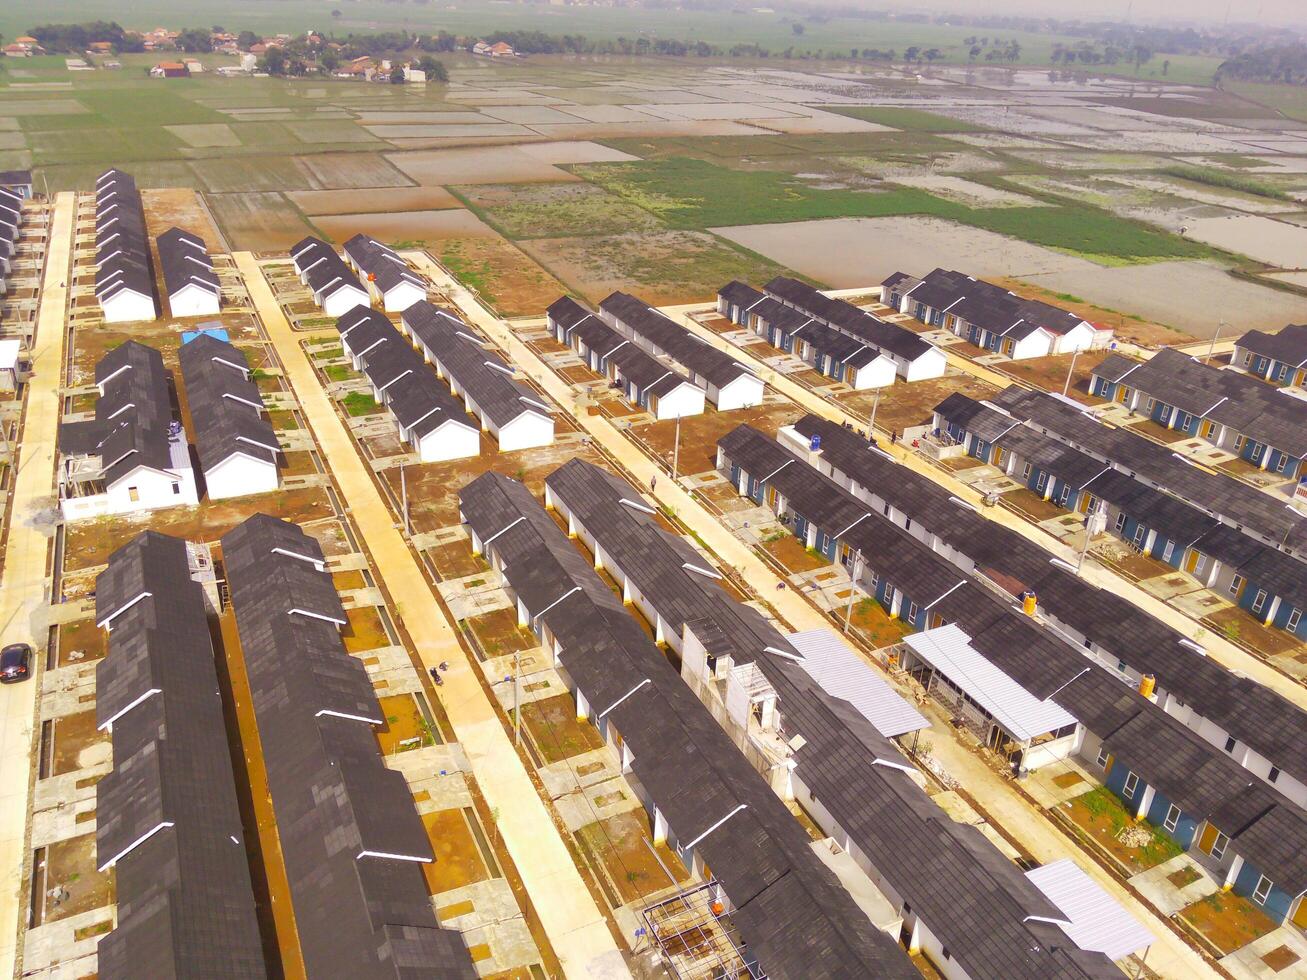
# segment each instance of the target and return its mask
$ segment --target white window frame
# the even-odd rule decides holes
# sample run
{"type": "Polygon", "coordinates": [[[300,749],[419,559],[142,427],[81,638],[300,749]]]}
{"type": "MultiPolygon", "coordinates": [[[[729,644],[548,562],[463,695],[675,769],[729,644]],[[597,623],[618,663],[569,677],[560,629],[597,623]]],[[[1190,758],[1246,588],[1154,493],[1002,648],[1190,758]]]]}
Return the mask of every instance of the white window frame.
{"type": "Polygon", "coordinates": [[[1233,451],[1237,453],[1241,450],[1245,441],[1245,438],[1243,434],[1236,434],[1233,445],[1233,451]]]}
{"type": "Polygon", "coordinates": [[[1245,579],[1240,574],[1235,574],[1231,580],[1228,592],[1229,595],[1237,597],[1245,579]]]}
{"type": "Polygon", "coordinates": [[[1264,906],[1266,901],[1273,886],[1273,881],[1263,874],[1259,876],[1258,883],[1251,896],[1253,901],[1260,906],[1264,906]]]}
{"type": "Polygon", "coordinates": [[[1041,471],[1039,478],[1036,483],[1036,491],[1042,493],[1047,486],[1048,476],[1046,472],[1041,471]]]}
{"type": "Polygon", "coordinates": [[[1134,545],[1142,547],[1144,541],[1147,533],[1146,528],[1141,524],[1137,524],[1135,530],[1132,541],[1133,540],[1134,545]]]}
{"type": "Polygon", "coordinates": [[[1216,839],[1214,840],[1210,854],[1216,860],[1221,860],[1229,843],[1229,837],[1218,830],[1216,839]]]}
{"type": "Polygon", "coordinates": [[[906,620],[910,623],[916,619],[920,611],[918,605],[914,602],[910,601],[908,605],[908,610],[906,620]]]}
{"type": "Polygon", "coordinates": [[[1105,769],[1111,757],[1110,753],[1105,746],[1100,746],[1097,758],[1097,765],[1101,768],[1105,769]]]}
{"type": "Polygon", "coordinates": [[[1032,462],[1026,462],[1023,469],[1023,473],[1022,480],[1028,480],[1030,475],[1032,471],[1032,462]]]}
{"type": "Polygon", "coordinates": [[[1253,613],[1260,614],[1265,605],[1269,595],[1265,589],[1259,589],[1250,608],[1253,613]]]}
{"type": "Polygon", "coordinates": [[[1174,541],[1168,539],[1162,558],[1163,561],[1169,562],[1173,555],[1175,545],[1174,541]]]}
{"type": "Polygon", "coordinates": [[[1122,788],[1123,794],[1129,798],[1133,798],[1139,782],[1138,775],[1131,770],[1127,775],[1122,788]]]}
{"type": "Polygon", "coordinates": [[[1297,629],[1302,617],[1302,610],[1295,607],[1291,612],[1285,627],[1286,631],[1292,633],[1296,634],[1297,629]]]}
{"type": "Polygon", "coordinates": [[[1118,513],[1115,523],[1115,530],[1119,532],[1123,531],[1127,518],[1127,517],[1124,511],[1118,513]]]}
{"type": "Polygon", "coordinates": [[[1174,832],[1178,825],[1178,821],[1182,813],[1181,809],[1175,804],[1171,804],[1169,807],[1163,822],[1164,829],[1170,832],[1174,832]]]}

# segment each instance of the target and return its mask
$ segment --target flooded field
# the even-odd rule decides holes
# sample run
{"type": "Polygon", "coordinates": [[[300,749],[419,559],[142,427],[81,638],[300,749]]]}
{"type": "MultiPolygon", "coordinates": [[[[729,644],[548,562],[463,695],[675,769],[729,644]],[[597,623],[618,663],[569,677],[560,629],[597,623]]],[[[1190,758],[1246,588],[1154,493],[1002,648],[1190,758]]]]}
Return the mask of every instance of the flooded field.
{"type": "Polygon", "coordinates": [[[1221,217],[1201,218],[1187,223],[1187,235],[1200,241],[1286,269],[1299,269],[1307,267],[1307,228],[1290,224],[1260,215],[1229,214],[1221,217]]]}
{"type": "Polygon", "coordinates": [[[895,270],[926,272],[938,266],[963,269],[976,276],[1027,275],[1092,265],[1085,261],[984,230],[972,228],[941,219],[914,217],[842,218],[792,223],[718,228],[713,231],[784,266],[840,289],[879,283],[895,270]]]}

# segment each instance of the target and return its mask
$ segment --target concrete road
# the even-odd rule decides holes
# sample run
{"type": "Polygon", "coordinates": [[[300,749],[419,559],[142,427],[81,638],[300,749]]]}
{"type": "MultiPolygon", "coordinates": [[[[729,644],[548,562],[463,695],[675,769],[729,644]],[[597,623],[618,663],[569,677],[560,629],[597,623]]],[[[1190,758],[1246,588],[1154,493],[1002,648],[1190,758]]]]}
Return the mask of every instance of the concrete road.
{"type": "MultiPolygon", "coordinates": [[[[571,414],[582,427],[630,473],[639,488],[649,487],[652,476],[658,475],[654,497],[694,531],[722,565],[736,569],[794,630],[831,629],[831,620],[792,588],[778,589],[781,579],[750,549],[611,424],[607,418],[588,414],[577,407],[575,389],[558,376],[498,318],[423,253],[407,252],[404,256],[448,294],[465,316],[503,348],[511,360],[571,414]]],[[[1219,976],[1201,955],[1180,939],[1129,890],[1081,851],[1080,847],[968,749],[951,740],[935,738],[932,755],[957,779],[993,820],[1041,864],[1070,856],[1158,937],[1149,954],[1148,966],[1163,976],[1193,978],[1219,976]]],[[[822,414],[828,416],[833,407],[827,404],[822,414]]],[[[724,349],[740,353],[728,343],[724,349]]],[[[759,363],[743,357],[753,367],[759,363]]]]}
{"type": "Polygon", "coordinates": [[[286,374],[376,568],[393,600],[402,600],[402,619],[426,668],[447,661],[451,667],[438,694],[538,916],[568,977],[608,980],[631,977],[621,953],[547,809],[539,797],[480,682],[478,666],[470,662],[379,491],[324,390],[251,252],[233,253],[233,257],[286,374]]]}
{"type": "MultiPolygon", "coordinates": [[[[50,508],[54,492],[56,435],[61,414],[60,392],[65,354],[65,318],[76,195],[66,192],[56,195],[50,227],[37,324],[31,355],[31,370],[21,442],[17,448],[17,467],[0,589],[0,643],[27,642],[34,648],[34,668],[43,661],[47,635],[43,610],[49,600],[47,569],[51,536],[35,523],[39,512],[50,508]]],[[[35,711],[41,671],[35,670],[33,680],[0,688],[0,978],[15,975],[20,918],[27,904],[20,892],[27,858],[25,846],[29,807],[35,711]]]]}

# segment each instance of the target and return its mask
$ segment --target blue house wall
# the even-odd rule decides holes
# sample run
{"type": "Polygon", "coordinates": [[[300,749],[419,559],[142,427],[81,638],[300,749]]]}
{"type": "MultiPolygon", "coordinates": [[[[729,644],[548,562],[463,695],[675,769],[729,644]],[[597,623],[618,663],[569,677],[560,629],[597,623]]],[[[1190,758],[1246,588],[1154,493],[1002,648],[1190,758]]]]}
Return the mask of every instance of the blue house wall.
{"type": "MultiPolygon", "coordinates": [[[[1165,831],[1186,850],[1193,844],[1200,821],[1182,810],[1174,831],[1165,831]]],[[[1154,798],[1145,818],[1155,826],[1164,829],[1166,816],[1173,802],[1160,791],[1155,790],[1154,798]]]]}
{"type": "MultiPolygon", "coordinates": [[[[1273,884],[1262,906],[1264,912],[1278,923],[1283,923],[1294,898],[1273,884]]],[[[1238,894],[1251,898],[1256,889],[1263,872],[1245,860],[1232,889],[1238,894]]]]}

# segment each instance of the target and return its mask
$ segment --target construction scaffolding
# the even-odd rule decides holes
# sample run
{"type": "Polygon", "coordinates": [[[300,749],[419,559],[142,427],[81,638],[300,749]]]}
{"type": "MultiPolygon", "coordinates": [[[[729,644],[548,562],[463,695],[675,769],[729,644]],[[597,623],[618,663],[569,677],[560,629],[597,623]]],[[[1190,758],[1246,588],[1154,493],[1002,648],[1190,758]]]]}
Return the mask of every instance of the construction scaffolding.
{"type": "Polygon", "coordinates": [[[648,907],[642,913],[650,940],[663,954],[677,980],[766,980],[766,972],[745,950],[731,919],[731,905],[717,882],[711,881],[691,889],[680,890],[678,894],[648,907]]]}

